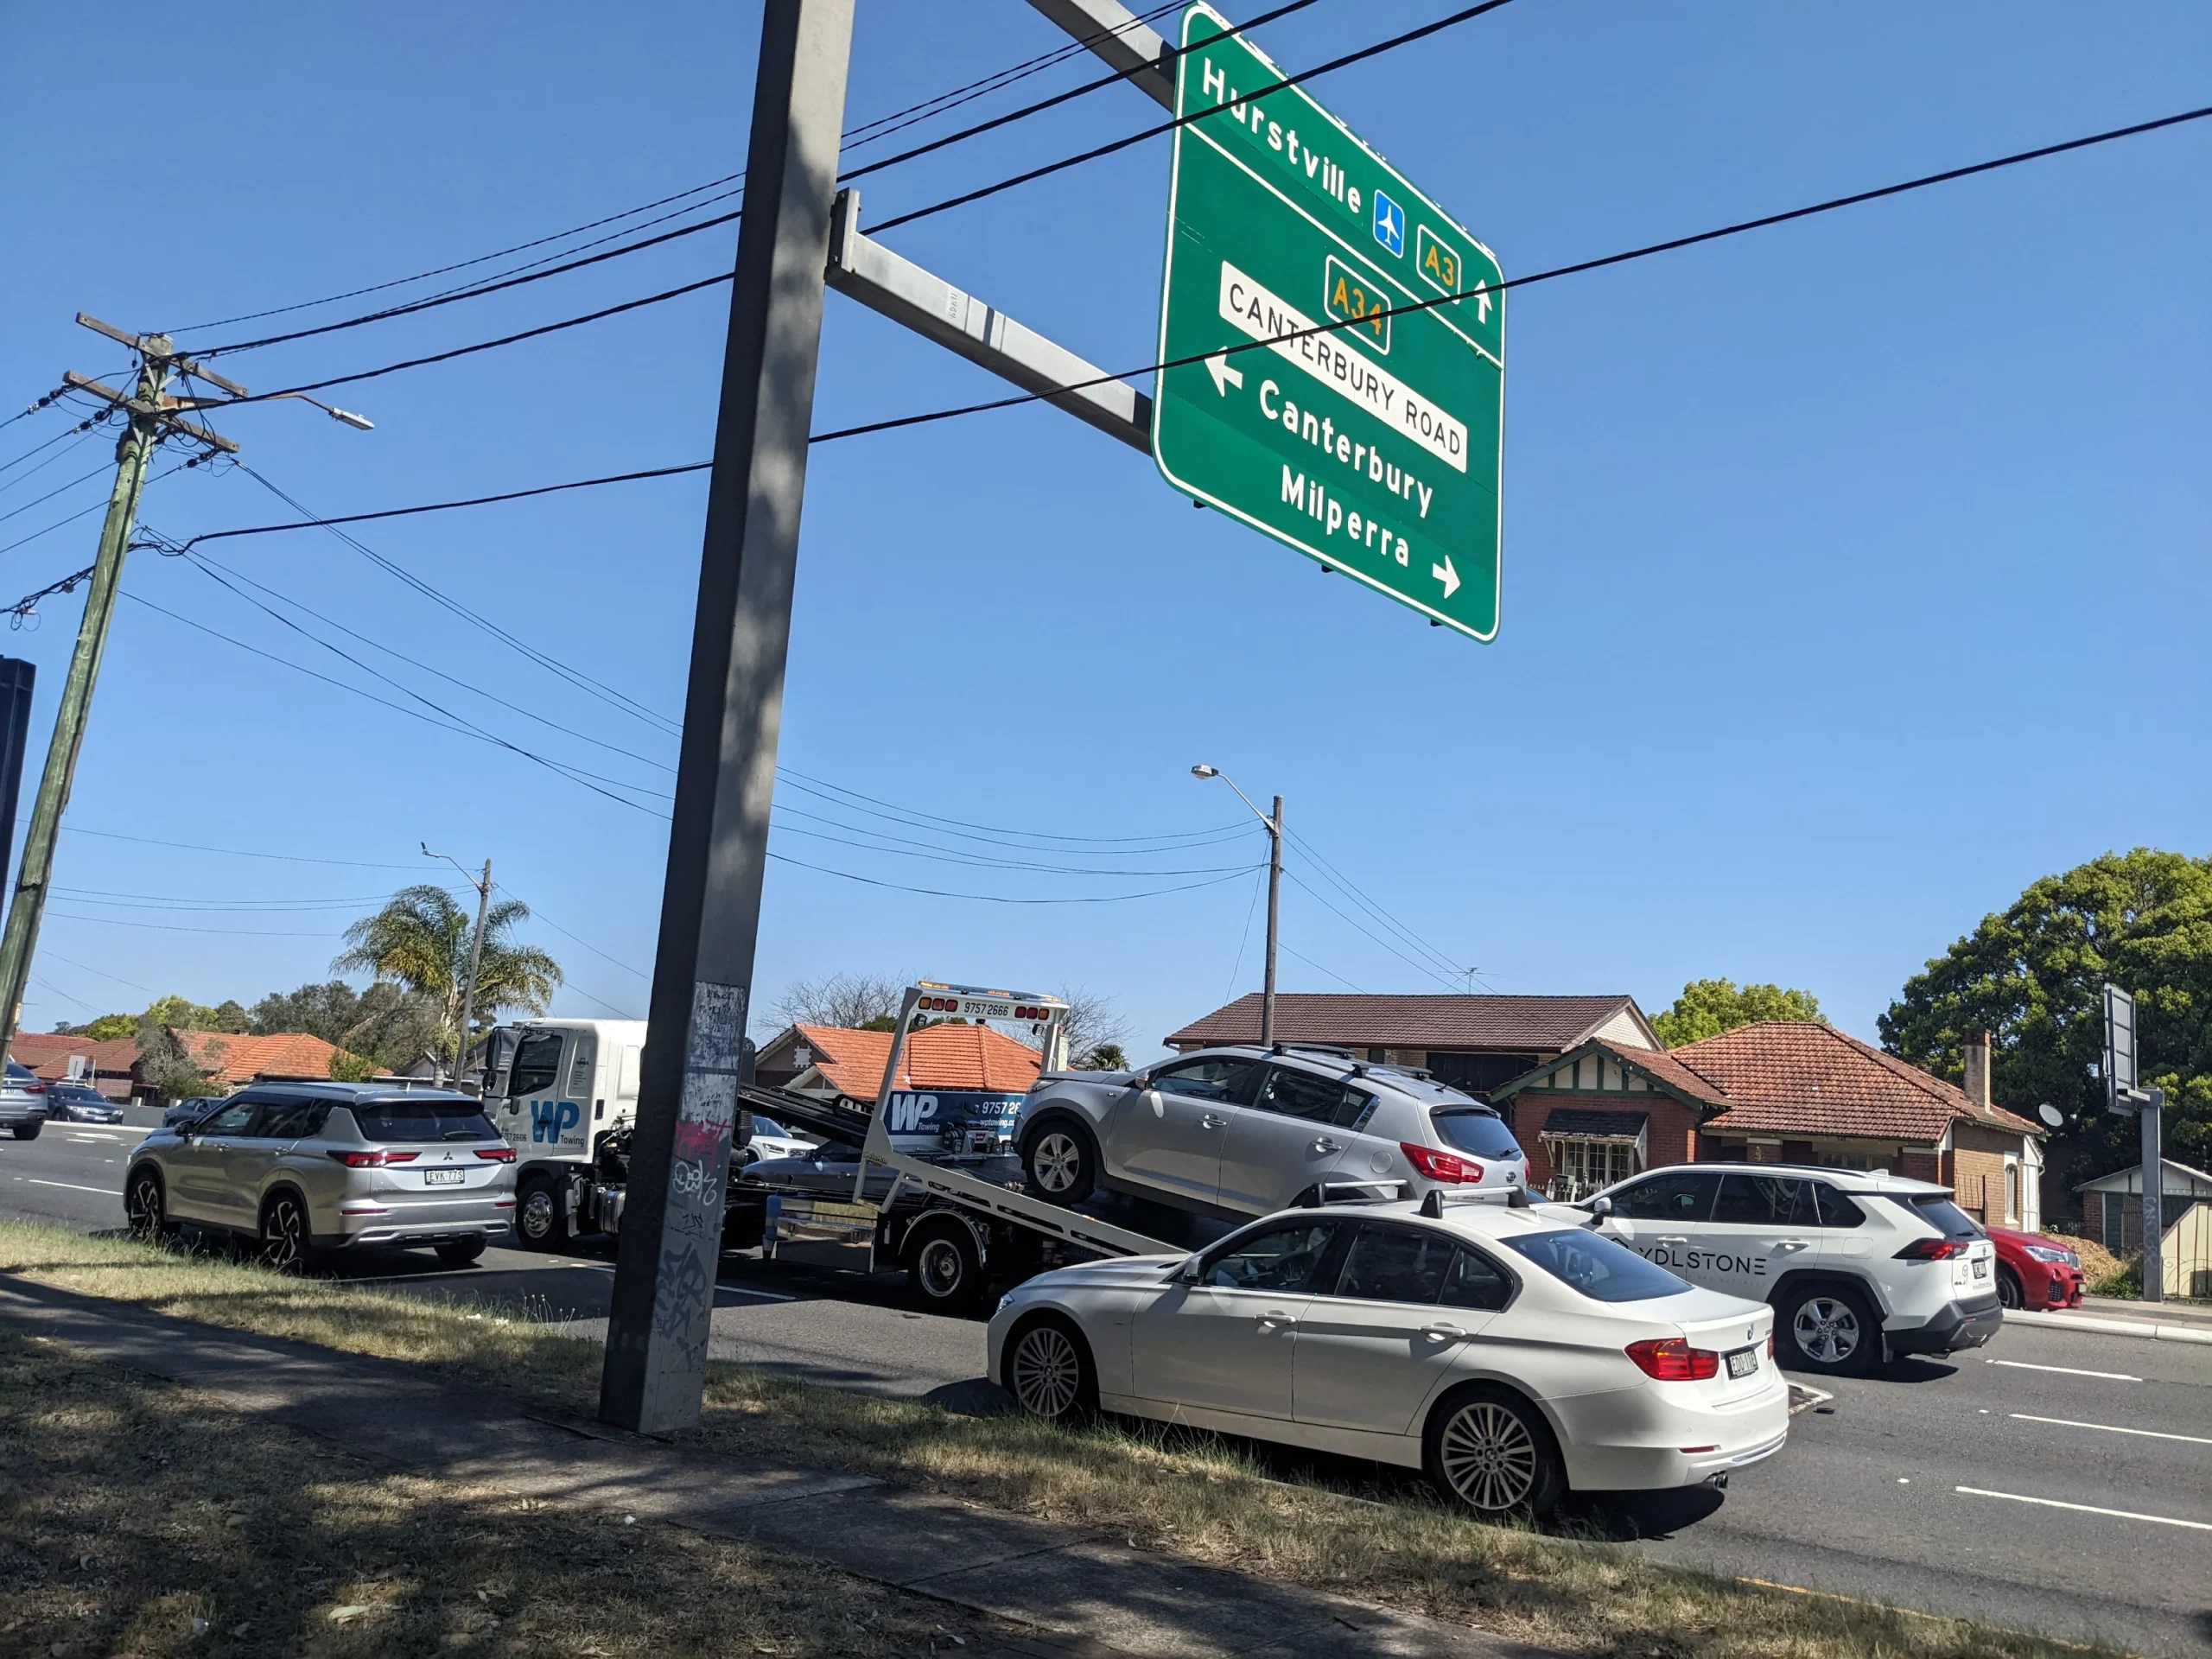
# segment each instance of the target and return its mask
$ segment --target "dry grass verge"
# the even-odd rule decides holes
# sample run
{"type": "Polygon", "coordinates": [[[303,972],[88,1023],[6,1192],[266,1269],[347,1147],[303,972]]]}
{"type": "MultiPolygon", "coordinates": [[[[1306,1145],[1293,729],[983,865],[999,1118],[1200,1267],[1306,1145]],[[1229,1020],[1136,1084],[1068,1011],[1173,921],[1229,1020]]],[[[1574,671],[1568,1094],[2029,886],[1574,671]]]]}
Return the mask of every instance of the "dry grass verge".
{"type": "Polygon", "coordinates": [[[219,1398],[72,1357],[62,1344],[0,1332],[0,1651],[54,1655],[309,1656],[321,1659],[392,1654],[571,1655],[594,1659],[633,1655],[899,1656],[987,1650],[1007,1638],[1007,1627],[918,1598],[748,1547],[608,1515],[567,1511],[467,1484],[382,1474],[319,1441],[233,1412],[219,1398]]]}
{"type": "MultiPolygon", "coordinates": [[[[1318,1485],[1274,1481],[1236,1446],[1208,1437],[1154,1433],[1109,1426],[1077,1435],[1018,1418],[972,1419],[912,1402],[880,1400],[717,1363],[710,1371],[705,1425],[687,1440],[717,1451],[874,1474],[997,1509],[1109,1529],[1135,1546],[1429,1613],[1535,1643],[1624,1659],[2056,1659],[2080,1648],[1975,1624],[1753,1586],[1649,1563],[1631,1549],[1480,1523],[1393,1491],[1380,1503],[1318,1485]]],[[[491,1313],[178,1255],[121,1239],[90,1239],[56,1229],[0,1222],[0,1270],[222,1325],[418,1363],[534,1401],[588,1411],[595,1394],[601,1350],[594,1344],[491,1313]]]]}

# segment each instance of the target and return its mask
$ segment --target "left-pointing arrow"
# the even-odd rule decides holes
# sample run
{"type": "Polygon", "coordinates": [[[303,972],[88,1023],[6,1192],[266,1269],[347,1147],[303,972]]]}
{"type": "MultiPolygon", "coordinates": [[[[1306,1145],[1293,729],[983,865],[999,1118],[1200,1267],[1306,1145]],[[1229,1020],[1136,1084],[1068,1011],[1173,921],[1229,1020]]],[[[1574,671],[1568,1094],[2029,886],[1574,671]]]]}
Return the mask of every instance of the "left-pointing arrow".
{"type": "Polygon", "coordinates": [[[1441,565],[1432,565],[1432,575],[1444,585],[1444,598],[1450,599],[1462,583],[1448,553],[1441,565]]]}
{"type": "Polygon", "coordinates": [[[1205,360],[1205,365],[1216,386],[1217,394],[1225,396],[1227,386],[1234,385],[1241,389],[1244,378],[1242,370],[1229,362],[1226,353],[1209,356],[1205,360]]]}

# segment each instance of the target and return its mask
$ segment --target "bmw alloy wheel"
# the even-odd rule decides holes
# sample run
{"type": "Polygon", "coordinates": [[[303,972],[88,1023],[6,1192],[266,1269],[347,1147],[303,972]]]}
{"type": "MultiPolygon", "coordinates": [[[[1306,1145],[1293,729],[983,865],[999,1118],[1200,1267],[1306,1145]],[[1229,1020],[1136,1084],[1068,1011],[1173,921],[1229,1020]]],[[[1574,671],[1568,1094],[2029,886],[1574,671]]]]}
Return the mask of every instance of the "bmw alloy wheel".
{"type": "Polygon", "coordinates": [[[1033,1166],[1038,1183],[1047,1193],[1056,1195],[1070,1192],[1076,1185],[1082,1165],[1082,1148],[1070,1132],[1053,1128],[1040,1137],[1033,1154],[1033,1166]]]}
{"type": "Polygon", "coordinates": [[[1492,1514],[1508,1512],[1527,1503],[1537,1483],[1540,1452],[1531,1433],[1517,1414],[1496,1401],[1476,1400],[1460,1408],[1443,1427],[1439,1452],[1442,1471],[1454,1491],[1473,1509],[1492,1514]]]}
{"type": "Polygon", "coordinates": [[[1081,1389],[1082,1360],[1067,1332],[1055,1324],[1038,1324],[1025,1331],[1016,1344],[1009,1369],[1012,1389],[1018,1404],[1033,1414],[1051,1420],[1064,1419],[1074,1410],[1081,1389]]]}
{"type": "Polygon", "coordinates": [[[1814,1364],[1831,1368],[1847,1365],[1859,1351],[1862,1334],[1858,1313],[1849,1304],[1835,1297],[1821,1294],[1809,1297],[1800,1305],[1792,1321],[1792,1334],[1799,1351],[1814,1364]]]}

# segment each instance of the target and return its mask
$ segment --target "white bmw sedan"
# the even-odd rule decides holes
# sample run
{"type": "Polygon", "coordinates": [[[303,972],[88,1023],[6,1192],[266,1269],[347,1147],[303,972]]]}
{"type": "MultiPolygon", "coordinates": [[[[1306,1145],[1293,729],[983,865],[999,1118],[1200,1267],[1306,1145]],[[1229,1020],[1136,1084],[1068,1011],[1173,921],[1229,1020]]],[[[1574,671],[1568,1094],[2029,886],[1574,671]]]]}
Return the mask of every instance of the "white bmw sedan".
{"type": "Polygon", "coordinates": [[[1486,1515],[1544,1514],[1568,1489],[1622,1491],[1725,1484],[1727,1473],[1777,1452],[1788,1435],[1788,1391],[1773,1360],[1771,1309],[1685,1281],[1553,1206],[1442,1205],[1434,1201],[1300,1209],[1263,1218],[1192,1256],[1110,1260],[1046,1272],[1006,1295],[989,1326],[990,1374],[1028,1412],[1071,1422],[1101,1409],[1421,1469],[1445,1499],[1486,1515]]]}

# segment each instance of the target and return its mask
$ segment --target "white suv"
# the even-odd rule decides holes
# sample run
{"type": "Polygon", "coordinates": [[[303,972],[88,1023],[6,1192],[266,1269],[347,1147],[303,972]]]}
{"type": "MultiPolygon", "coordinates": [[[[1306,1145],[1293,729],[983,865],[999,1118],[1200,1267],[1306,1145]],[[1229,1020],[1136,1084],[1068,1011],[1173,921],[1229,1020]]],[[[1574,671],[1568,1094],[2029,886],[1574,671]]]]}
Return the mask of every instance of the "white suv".
{"type": "Polygon", "coordinates": [[[1432,1189],[1520,1188],[1525,1178],[1525,1154],[1494,1109],[1410,1068],[1357,1062],[1341,1050],[1229,1046],[1165,1060],[1140,1072],[1046,1073],[1027,1095],[1013,1131],[1030,1192],[1063,1205],[1079,1205],[1100,1187],[1192,1211],[1239,1219],[1281,1211],[1318,1188],[1363,1190],[1366,1197],[1421,1199],[1432,1189]]]}
{"type": "Polygon", "coordinates": [[[1858,1374],[1896,1355],[1948,1352],[1984,1344],[2002,1324],[1993,1243],[1976,1223],[1952,1202],[1949,1188],[1877,1173],[1752,1164],[1697,1164],[1659,1169],[1612,1185],[1576,1206],[1593,1212],[1597,1228],[1696,1284],[1768,1303],[1775,1308],[1777,1345],[1786,1362],[1817,1373],[1858,1374]]]}

